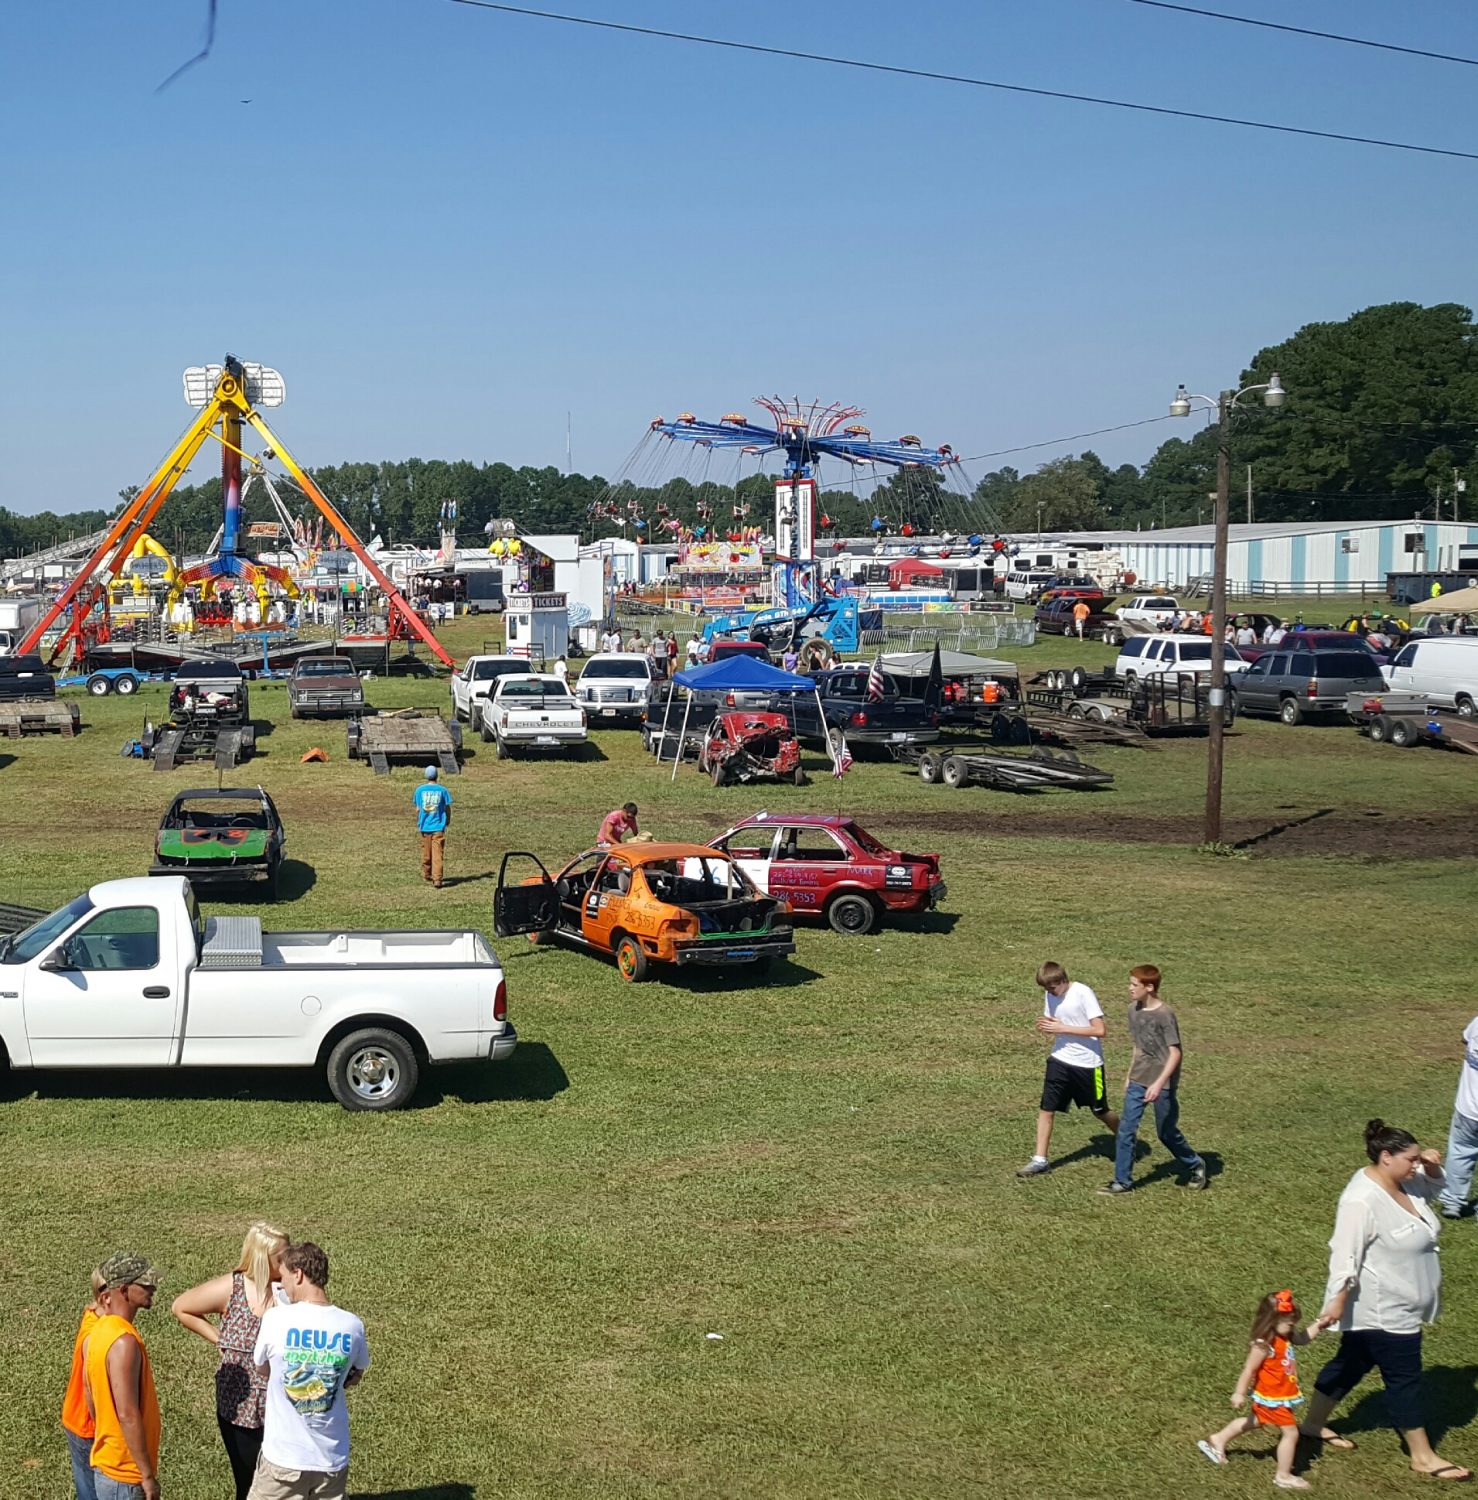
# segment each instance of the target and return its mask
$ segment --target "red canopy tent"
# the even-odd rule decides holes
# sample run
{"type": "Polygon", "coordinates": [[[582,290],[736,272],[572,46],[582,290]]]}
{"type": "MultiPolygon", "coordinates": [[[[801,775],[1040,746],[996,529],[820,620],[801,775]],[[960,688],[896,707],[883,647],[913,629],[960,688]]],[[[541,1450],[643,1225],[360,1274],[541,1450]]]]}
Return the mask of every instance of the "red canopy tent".
{"type": "Polygon", "coordinates": [[[889,564],[888,583],[890,590],[912,585],[927,584],[944,577],[944,570],[919,558],[905,558],[889,564]]]}

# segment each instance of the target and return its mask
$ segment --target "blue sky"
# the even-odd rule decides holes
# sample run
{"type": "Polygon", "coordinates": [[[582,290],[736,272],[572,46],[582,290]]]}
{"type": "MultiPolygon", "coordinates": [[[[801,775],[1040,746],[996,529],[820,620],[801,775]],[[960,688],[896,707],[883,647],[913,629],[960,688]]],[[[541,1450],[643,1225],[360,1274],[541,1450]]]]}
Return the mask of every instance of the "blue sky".
{"type": "MultiPolygon", "coordinates": [[[[230,352],[279,367],[289,390],[275,425],[306,464],[419,456],[563,465],[567,411],[572,412],[575,468],[614,476],[656,413],[721,415],[764,391],[850,401],[889,437],[908,430],[971,455],[1161,414],[1177,381],[1211,391],[1299,325],[1396,299],[1472,302],[1478,164],[1142,116],[565,26],[426,0],[222,0],[214,53],[159,95],[153,88],[200,45],[206,0],[0,6],[0,104],[7,136],[5,226],[0,252],[0,504],[22,512],[112,504],[121,485],[143,482],[187,420],[179,372],[230,352]]],[[[1109,0],[811,0],[726,6],[670,0],[550,0],[574,13],[1213,112],[1472,149],[1472,69],[1280,35],[1109,0]]],[[[1241,13],[1478,56],[1478,12],[1463,0],[1400,8],[1368,0],[1235,0],[1241,13]]],[[[1110,461],[1141,461],[1178,426],[1167,424],[974,465],[971,473],[1092,446],[1110,461]]]]}

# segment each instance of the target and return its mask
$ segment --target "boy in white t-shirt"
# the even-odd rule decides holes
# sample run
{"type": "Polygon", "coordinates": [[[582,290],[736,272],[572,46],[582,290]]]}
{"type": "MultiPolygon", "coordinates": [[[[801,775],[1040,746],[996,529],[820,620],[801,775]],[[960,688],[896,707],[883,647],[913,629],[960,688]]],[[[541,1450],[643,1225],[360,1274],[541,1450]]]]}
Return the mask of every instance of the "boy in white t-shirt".
{"type": "Polygon", "coordinates": [[[303,1242],[283,1251],[281,1285],[287,1304],[268,1308],[262,1318],[252,1358],[268,1382],[262,1448],[247,1500],[342,1500],[346,1494],[350,1444],[345,1392],[359,1383],[370,1362],[363,1324],[358,1317],[332,1304],[325,1292],[329,1271],[327,1256],[315,1243],[303,1242]]]}
{"type": "Polygon", "coordinates": [[[1478,1016],[1464,1030],[1465,1055],[1457,1090],[1447,1149],[1445,1166],[1446,1178],[1440,1197],[1441,1211],[1449,1219],[1460,1218],[1466,1211],[1475,1168],[1478,1164],[1478,1016]]]}
{"type": "Polygon", "coordinates": [[[1050,960],[1041,965],[1035,980],[1043,989],[1043,1013],[1035,1023],[1037,1031],[1054,1038],[1047,1064],[1037,1124],[1035,1153],[1029,1162],[1017,1170],[1018,1177],[1029,1177],[1049,1171],[1048,1153],[1056,1113],[1075,1106],[1087,1108],[1112,1134],[1118,1131],[1118,1117],[1108,1104],[1103,1062],[1102,1039],[1107,1031],[1103,1012],[1093,991],[1084,984],[1071,982],[1062,964],[1050,960]]]}

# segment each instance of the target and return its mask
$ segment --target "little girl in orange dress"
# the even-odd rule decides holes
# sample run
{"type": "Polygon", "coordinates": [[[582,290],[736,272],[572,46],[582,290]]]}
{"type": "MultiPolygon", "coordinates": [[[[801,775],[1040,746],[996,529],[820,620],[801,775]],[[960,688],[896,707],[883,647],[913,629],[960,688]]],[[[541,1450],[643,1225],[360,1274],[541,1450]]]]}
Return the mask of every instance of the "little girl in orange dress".
{"type": "MultiPolygon", "coordinates": [[[[1299,1310],[1288,1288],[1262,1298],[1253,1324],[1250,1350],[1230,1399],[1234,1409],[1241,1410],[1251,1386],[1251,1411],[1196,1445],[1212,1463],[1225,1464],[1228,1441],[1264,1425],[1278,1430],[1277,1465],[1273,1483],[1283,1489],[1308,1489],[1309,1482],[1292,1472],[1299,1434],[1295,1410],[1303,1401],[1297,1378],[1295,1348],[1308,1344],[1325,1326],[1320,1319],[1299,1331],[1299,1310]]],[[[1321,1436],[1330,1444],[1354,1446],[1327,1429],[1321,1436]]]]}

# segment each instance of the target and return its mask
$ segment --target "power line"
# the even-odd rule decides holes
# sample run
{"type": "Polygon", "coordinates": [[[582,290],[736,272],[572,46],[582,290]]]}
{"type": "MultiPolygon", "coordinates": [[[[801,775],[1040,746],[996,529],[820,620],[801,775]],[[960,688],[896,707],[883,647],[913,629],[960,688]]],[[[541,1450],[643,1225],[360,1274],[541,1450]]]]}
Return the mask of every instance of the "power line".
{"type": "Polygon", "coordinates": [[[962,460],[966,463],[974,463],[985,459],[1044,448],[1059,446],[1084,439],[1176,419],[1168,414],[1144,419],[1046,441],[993,451],[962,460]]]}
{"type": "Polygon", "coordinates": [[[826,64],[866,71],[1001,91],[1009,93],[1284,134],[1473,161],[1478,161],[1478,153],[1221,115],[1016,84],[701,35],[678,32],[501,3],[497,0],[448,0],[455,5],[661,39],[673,40],[751,53],[826,64]]]}
{"type": "Polygon", "coordinates": [[[1131,2],[1151,7],[1319,39],[1424,58],[1478,67],[1478,59],[1312,29],[1200,8],[1164,0],[1131,0],[1131,2]]]}

